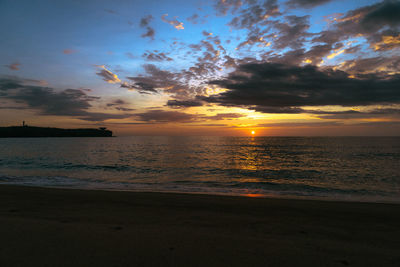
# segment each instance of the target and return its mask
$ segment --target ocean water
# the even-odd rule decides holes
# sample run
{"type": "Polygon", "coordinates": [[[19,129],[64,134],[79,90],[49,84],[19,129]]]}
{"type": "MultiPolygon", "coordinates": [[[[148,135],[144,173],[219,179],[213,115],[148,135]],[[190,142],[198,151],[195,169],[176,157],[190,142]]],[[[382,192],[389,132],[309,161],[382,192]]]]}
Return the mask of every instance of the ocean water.
{"type": "Polygon", "coordinates": [[[400,202],[400,137],[118,137],[114,138],[18,138],[0,139],[0,184],[15,184],[35,186],[117,190],[176,192],[281,197],[318,198],[351,201],[369,201],[400,202]]]}

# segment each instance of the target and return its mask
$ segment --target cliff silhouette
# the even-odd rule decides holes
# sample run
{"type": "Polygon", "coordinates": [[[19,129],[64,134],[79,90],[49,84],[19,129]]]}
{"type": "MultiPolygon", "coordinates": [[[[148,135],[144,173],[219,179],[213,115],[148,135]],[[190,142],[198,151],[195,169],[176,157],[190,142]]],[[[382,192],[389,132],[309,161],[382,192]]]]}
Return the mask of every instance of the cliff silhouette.
{"type": "Polygon", "coordinates": [[[0,127],[0,138],[15,137],[112,137],[112,131],[108,130],[104,127],[98,128],[68,129],[57,128],[28,126],[23,123],[23,126],[0,127]]]}

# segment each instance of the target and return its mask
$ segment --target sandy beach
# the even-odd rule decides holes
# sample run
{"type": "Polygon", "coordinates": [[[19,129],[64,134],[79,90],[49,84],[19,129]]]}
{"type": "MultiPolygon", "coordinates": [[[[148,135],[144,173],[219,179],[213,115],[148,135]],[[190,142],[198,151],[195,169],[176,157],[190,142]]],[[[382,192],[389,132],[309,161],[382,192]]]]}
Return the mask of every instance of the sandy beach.
{"type": "Polygon", "coordinates": [[[0,266],[400,266],[400,205],[390,204],[338,202],[308,200],[294,200],[183,194],[161,193],[113,192],[41,188],[0,185],[0,266]]]}

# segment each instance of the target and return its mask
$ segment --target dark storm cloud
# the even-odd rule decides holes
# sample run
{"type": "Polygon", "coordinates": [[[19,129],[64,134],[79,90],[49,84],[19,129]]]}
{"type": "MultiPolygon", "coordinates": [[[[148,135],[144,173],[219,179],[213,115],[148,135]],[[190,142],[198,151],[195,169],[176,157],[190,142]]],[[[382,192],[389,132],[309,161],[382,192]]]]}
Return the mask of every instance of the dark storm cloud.
{"type": "Polygon", "coordinates": [[[42,86],[47,85],[47,82],[43,80],[27,79],[22,79],[18,77],[14,76],[4,76],[0,77],[0,90],[6,91],[8,90],[20,88],[29,84],[40,85],[42,86]]]}
{"type": "Polygon", "coordinates": [[[366,29],[372,30],[376,30],[384,25],[389,25],[387,26],[394,27],[400,25],[400,1],[396,0],[395,1],[384,1],[381,3],[374,5],[370,12],[365,15],[361,21],[361,25],[366,29]]]}
{"type": "Polygon", "coordinates": [[[355,124],[355,125],[360,126],[371,126],[388,127],[390,126],[395,127],[400,127],[400,121],[375,121],[373,122],[364,122],[355,124]]]}
{"type": "Polygon", "coordinates": [[[196,119],[196,115],[185,113],[183,112],[173,111],[155,110],[151,110],[143,113],[135,114],[135,116],[137,116],[139,120],[149,122],[157,122],[161,123],[174,122],[190,122],[196,119]]]}
{"type": "Polygon", "coordinates": [[[140,27],[145,28],[146,28],[146,32],[140,36],[143,38],[148,37],[153,40],[154,40],[155,32],[155,30],[151,27],[149,25],[152,20],[153,20],[153,16],[152,15],[148,15],[144,17],[140,20],[140,27]]]}
{"type": "Polygon", "coordinates": [[[225,79],[211,81],[210,83],[229,90],[216,95],[198,97],[201,100],[226,106],[234,106],[247,107],[261,112],[272,113],[301,113],[306,112],[300,107],[307,106],[322,106],[329,105],[352,106],[362,106],[378,104],[387,104],[400,103],[400,75],[393,75],[389,77],[383,77],[373,74],[356,78],[350,78],[346,72],[329,69],[319,69],[313,65],[301,66],[286,65],[277,63],[249,63],[240,66],[225,79]]]}
{"type": "Polygon", "coordinates": [[[4,77],[6,78],[0,78],[0,90],[5,91],[9,90],[14,89],[20,88],[22,85],[22,81],[16,78],[10,78],[4,77]]]}
{"type": "Polygon", "coordinates": [[[118,119],[130,117],[132,115],[126,114],[111,114],[92,112],[87,110],[92,107],[91,102],[98,100],[100,97],[88,96],[83,90],[77,89],[66,89],[62,91],[56,91],[52,88],[40,86],[25,85],[20,81],[24,80],[2,78],[0,81],[0,90],[8,92],[3,96],[8,99],[27,106],[27,108],[39,111],[39,114],[43,115],[66,116],[70,116],[89,121],[103,121],[109,119],[118,119]]]}
{"type": "Polygon", "coordinates": [[[312,8],[329,2],[332,0],[290,0],[285,3],[291,8],[312,8]]]}
{"type": "Polygon", "coordinates": [[[386,108],[382,109],[377,109],[369,111],[361,112],[357,111],[345,113],[330,114],[322,115],[321,115],[316,116],[322,119],[339,119],[343,120],[348,119],[356,119],[377,118],[400,118],[400,109],[392,108],[386,108]]]}
{"type": "MultiPolygon", "coordinates": [[[[10,109],[13,110],[26,110],[29,108],[25,107],[9,106],[0,106],[0,110],[2,109],[7,110],[5,109],[10,110],[10,109]]],[[[1,93],[0,95],[1,97],[1,93]]]]}
{"type": "Polygon", "coordinates": [[[341,16],[332,19],[331,24],[329,29],[321,32],[312,40],[315,42],[322,42],[330,44],[353,37],[362,35],[370,44],[371,48],[378,50],[383,50],[392,49],[400,46],[399,39],[400,13],[400,1],[384,1],[379,3],[349,11],[344,15],[338,14],[341,16]]]}
{"type": "Polygon", "coordinates": [[[204,104],[200,101],[194,100],[168,100],[167,104],[165,105],[172,107],[179,107],[183,108],[188,107],[196,107],[201,106],[204,104]]]}
{"type": "Polygon", "coordinates": [[[165,53],[161,52],[153,51],[154,52],[147,51],[141,56],[147,60],[152,61],[173,61],[173,59],[167,56],[165,53]]]}
{"type": "Polygon", "coordinates": [[[368,73],[373,72],[390,73],[394,72],[395,73],[399,71],[400,67],[400,56],[396,56],[388,57],[379,56],[375,57],[356,59],[348,60],[343,62],[340,66],[341,69],[347,72],[352,73],[368,73]]]}

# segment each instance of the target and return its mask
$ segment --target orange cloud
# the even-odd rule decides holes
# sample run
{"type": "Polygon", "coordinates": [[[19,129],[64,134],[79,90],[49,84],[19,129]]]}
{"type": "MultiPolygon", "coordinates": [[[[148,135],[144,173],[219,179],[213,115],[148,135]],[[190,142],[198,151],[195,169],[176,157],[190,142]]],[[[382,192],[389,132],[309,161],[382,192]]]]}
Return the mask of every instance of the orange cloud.
{"type": "Polygon", "coordinates": [[[19,67],[21,64],[17,62],[13,63],[9,65],[3,65],[5,66],[11,70],[15,70],[15,71],[19,70],[19,67]]]}
{"type": "Polygon", "coordinates": [[[379,42],[372,45],[375,51],[377,50],[381,50],[390,49],[396,46],[400,45],[400,34],[397,36],[382,36],[382,40],[379,42]]]}
{"type": "Polygon", "coordinates": [[[161,16],[162,21],[163,21],[171,25],[177,29],[178,30],[182,30],[184,29],[183,24],[183,23],[178,21],[176,16],[175,16],[172,21],[165,18],[169,15],[167,14],[165,14],[161,16]]]}
{"type": "Polygon", "coordinates": [[[63,54],[70,54],[77,53],[77,50],[69,49],[65,49],[64,51],[63,49],[63,54]]]}
{"type": "Polygon", "coordinates": [[[102,70],[99,70],[101,71],[96,73],[96,74],[102,77],[104,81],[108,82],[109,83],[117,83],[121,82],[121,81],[116,74],[113,73],[109,70],[103,65],[94,65],[102,70]]]}

